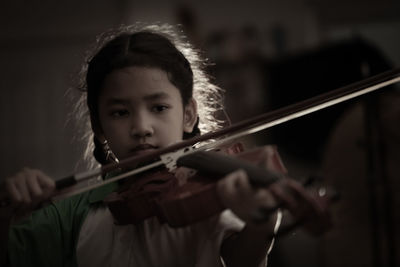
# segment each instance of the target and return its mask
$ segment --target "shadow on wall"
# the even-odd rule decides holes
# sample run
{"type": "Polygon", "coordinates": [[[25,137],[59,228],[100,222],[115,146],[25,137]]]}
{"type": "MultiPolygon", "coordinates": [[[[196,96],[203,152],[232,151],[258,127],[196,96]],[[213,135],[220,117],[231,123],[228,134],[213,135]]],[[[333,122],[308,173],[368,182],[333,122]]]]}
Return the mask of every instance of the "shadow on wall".
{"type": "MultiPolygon", "coordinates": [[[[351,40],[327,45],[316,50],[285,58],[270,64],[267,69],[268,77],[268,106],[270,110],[289,105],[361,80],[391,69],[392,65],[383,55],[380,50],[370,43],[362,39],[358,38],[351,40]]],[[[274,128],[271,131],[273,141],[281,148],[296,156],[306,158],[313,161],[320,162],[325,143],[337,120],[347,108],[361,99],[356,99],[306,116],[274,128]]]]}
{"type": "MultiPolygon", "coordinates": [[[[341,200],[333,206],[334,227],[331,232],[319,239],[315,245],[317,266],[396,266],[399,261],[399,245],[400,236],[396,227],[400,220],[398,212],[400,201],[397,193],[400,185],[398,180],[400,151],[398,139],[400,135],[398,124],[400,113],[400,94],[394,85],[382,90],[330,108],[277,127],[271,130],[272,138],[277,145],[289,155],[315,163],[327,184],[336,186],[341,195],[341,200]]],[[[284,59],[268,65],[269,106],[273,109],[288,105],[360,80],[391,69],[392,65],[376,47],[361,38],[335,44],[284,59]]],[[[304,256],[296,252],[296,247],[292,247],[293,251],[283,253],[278,240],[276,249],[271,256],[270,266],[293,266],[291,261],[285,258],[289,254],[299,258],[297,262],[302,262],[304,256]]]]}

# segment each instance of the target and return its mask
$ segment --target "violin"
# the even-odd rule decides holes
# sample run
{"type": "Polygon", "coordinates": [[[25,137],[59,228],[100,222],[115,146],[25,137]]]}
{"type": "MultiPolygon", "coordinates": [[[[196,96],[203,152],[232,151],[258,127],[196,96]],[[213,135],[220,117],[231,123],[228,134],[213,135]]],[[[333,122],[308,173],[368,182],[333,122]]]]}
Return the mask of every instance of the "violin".
{"type": "Polygon", "coordinates": [[[268,170],[260,166],[265,159],[265,165],[268,158],[268,150],[272,147],[259,148],[249,151],[244,151],[242,143],[236,143],[219,152],[211,151],[199,151],[189,155],[180,157],[177,162],[178,167],[173,174],[165,169],[157,170],[134,177],[133,182],[126,182],[119,191],[110,194],[104,201],[108,206],[117,224],[137,224],[154,215],[163,223],[167,223],[173,227],[182,227],[209,217],[227,208],[220,199],[216,188],[217,182],[220,178],[238,169],[245,170],[253,186],[262,186],[266,187],[280,179],[282,174],[268,170]],[[199,170],[193,173],[193,169],[199,170]],[[207,205],[207,209],[202,208],[207,205]]]}
{"type": "MultiPolygon", "coordinates": [[[[158,150],[147,154],[124,159],[117,163],[108,164],[99,168],[67,177],[56,182],[57,193],[52,200],[56,200],[64,198],[133,176],[142,175],[141,179],[131,179],[136,182],[126,183],[120,190],[106,199],[111,211],[121,224],[136,223],[152,216],[157,216],[161,222],[166,222],[175,227],[186,225],[208,217],[220,211],[225,208],[221,202],[216,191],[216,182],[226,174],[240,168],[245,169],[252,184],[256,186],[267,186],[281,179],[283,175],[269,171],[254,164],[255,152],[247,153],[238,153],[237,158],[210,151],[216,147],[221,147],[241,137],[267,129],[274,126],[348,100],[377,90],[400,81],[400,69],[394,69],[369,78],[301,102],[266,113],[211,133],[207,133],[158,150]],[[113,177],[76,190],[70,190],[70,188],[93,177],[105,174],[119,169],[120,174],[113,177]],[[182,166],[199,171],[184,184],[180,184],[179,176],[182,166]],[[198,207],[202,213],[193,213],[193,206],[198,207]],[[213,205],[203,204],[213,200],[213,205]],[[203,212],[204,207],[210,208],[207,212],[203,212]],[[144,165],[137,165],[145,162],[151,162],[144,165]],[[147,208],[138,209],[142,205],[147,208]]],[[[7,205],[7,199],[0,196],[0,206],[7,205]]],[[[234,147],[237,151],[242,152],[240,148],[234,147]]]]}

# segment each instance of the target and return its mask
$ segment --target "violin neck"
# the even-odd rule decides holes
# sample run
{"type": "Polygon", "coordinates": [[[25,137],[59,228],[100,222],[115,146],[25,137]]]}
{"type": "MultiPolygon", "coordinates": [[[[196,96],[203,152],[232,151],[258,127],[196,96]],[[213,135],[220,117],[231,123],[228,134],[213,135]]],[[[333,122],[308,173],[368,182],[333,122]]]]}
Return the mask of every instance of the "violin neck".
{"type": "Polygon", "coordinates": [[[251,184],[255,186],[268,186],[282,178],[283,175],[266,169],[241,159],[228,155],[210,151],[198,151],[185,156],[180,157],[177,161],[177,167],[186,167],[196,169],[201,174],[214,177],[221,177],[240,169],[244,170],[248,176],[251,184]]]}

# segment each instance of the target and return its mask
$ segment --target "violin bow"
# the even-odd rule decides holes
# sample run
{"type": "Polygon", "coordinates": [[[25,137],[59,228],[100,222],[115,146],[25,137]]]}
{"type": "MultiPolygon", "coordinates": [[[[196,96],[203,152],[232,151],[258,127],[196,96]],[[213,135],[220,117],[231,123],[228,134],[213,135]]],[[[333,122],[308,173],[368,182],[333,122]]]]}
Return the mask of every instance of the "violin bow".
{"type": "MultiPolygon", "coordinates": [[[[375,91],[393,84],[400,82],[400,68],[396,68],[354,83],[281,108],[254,117],[218,130],[214,132],[210,132],[196,137],[191,138],[147,154],[126,158],[116,163],[111,163],[92,170],[79,173],[56,181],[56,186],[58,193],[52,198],[55,200],[66,198],[134,175],[163,165],[170,169],[175,168],[177,160],[184,155],[188,155],[195,152],[209,150],[216,146],[224,144],[241,137],[255,133],[326,108],[375,91]],[[71,186],[75,185],[117,169],[128,170],[121,174],[105,180],[98,180],[97,182],[75,190],[69,190],[71,186]],[[139,163],[152,161],[152,163],[137,168],[133,167],[139,163]],[[213,142],[203,143],[210,140],[213,142]],[[159,160],[153,161],[158,158],[159,160]]],[[[0,206],[4,206],[4,201],[0,197],[0,206]]]]}

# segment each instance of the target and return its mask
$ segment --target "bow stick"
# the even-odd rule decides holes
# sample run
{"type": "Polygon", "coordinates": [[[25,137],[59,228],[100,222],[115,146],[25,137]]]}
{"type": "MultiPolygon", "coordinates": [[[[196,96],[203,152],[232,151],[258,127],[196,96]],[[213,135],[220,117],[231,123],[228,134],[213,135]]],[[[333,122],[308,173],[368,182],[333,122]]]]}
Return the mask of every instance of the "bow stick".
{"type": "MultiPolygon", "coordinates": [[[[264,130],[283,123],[326,108],[380,89],[395,83],[400,82],[400,67],[348,85],[329,92],[324,93],[300,102],[269,112],[260,115],[224,128],[217,131],[204,134],[169,146],[144,155],[135,156],[124,159],[117,163],[111,163],[95,169],[70,176],[56,181],[56,187],[60,192],[52,198],[55,200],[62,199],[74,195],[123,179],[159,166],[165,166],[169,169],[175,168],[179,158],[186,156],[199,151],[206,151],[218,146],[229,142],[235,139],[264,130]],[[106,180],[102,180],[98,182],[76,190],[63,190],[99,175],[103,175],[115,169],[121,169],[126,172],[106,180]],[[152,163],[136,168],[137,163],[152,161],[152,163]],[[214,141],[203,144],[201,143],[210,140],[214,141]],[[154,162],[156,158],[160,159],[154,162]]],[[[0,206],[6,205],[5,199],[0,197],[0,206]]]]}

